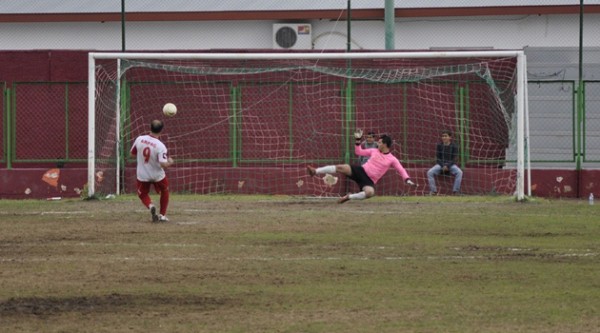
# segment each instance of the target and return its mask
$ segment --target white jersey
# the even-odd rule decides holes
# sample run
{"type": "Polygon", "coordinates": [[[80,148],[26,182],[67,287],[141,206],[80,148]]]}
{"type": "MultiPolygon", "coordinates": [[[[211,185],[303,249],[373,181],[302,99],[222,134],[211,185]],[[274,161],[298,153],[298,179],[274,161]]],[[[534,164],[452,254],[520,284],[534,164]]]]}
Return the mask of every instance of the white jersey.
{"type": "Polygon", "coordinates": [[[159,163],[163,162],[167,162],[168,159],[166,146],[157,138],[150,135],[144,135],[137,137],[131,149],[131,155],[137,155],[137,180],[145,182],[158,182],[165,178],[165,172],[159,163]]]}

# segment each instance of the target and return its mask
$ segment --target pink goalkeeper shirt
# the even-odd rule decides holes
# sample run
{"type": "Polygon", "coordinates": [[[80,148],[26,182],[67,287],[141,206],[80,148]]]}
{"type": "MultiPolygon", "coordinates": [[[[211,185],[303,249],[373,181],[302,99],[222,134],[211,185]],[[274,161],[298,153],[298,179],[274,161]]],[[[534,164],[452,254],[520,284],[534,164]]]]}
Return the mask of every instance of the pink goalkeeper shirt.
{"type": "Polygon", "coordinates": [[[362,166],[366,173],[373,182],[373,183],[377,183],[380,178],[392,167],[396,170],[403,180],[410,178],[407,172],[396,157],[389,153],[385,154],[380,152],[379,149],[375,148],[364,149],[359,145],[355,147],[355,154],[359,156],[370,156],[369,160],[362,166]]]}

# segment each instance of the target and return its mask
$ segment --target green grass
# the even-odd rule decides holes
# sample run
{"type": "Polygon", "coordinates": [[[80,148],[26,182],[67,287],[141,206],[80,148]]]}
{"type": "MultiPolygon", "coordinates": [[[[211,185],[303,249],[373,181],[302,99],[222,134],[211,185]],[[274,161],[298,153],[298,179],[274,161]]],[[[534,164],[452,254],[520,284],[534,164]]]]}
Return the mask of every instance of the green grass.
{"type": "Polygon", "coordinates": [[[0,201],[0,327],[7,332],[459,332],[600,332],[600,238],[599,207],[587,205],[587,201],[534,199],[519,204],[506,197],[381,197],[338,205],[335,201],[277,196],[172,196],[168,224],[150,224],[149,215],[136,197],[123,196],[113,200],[87,201],[0,201]]]}

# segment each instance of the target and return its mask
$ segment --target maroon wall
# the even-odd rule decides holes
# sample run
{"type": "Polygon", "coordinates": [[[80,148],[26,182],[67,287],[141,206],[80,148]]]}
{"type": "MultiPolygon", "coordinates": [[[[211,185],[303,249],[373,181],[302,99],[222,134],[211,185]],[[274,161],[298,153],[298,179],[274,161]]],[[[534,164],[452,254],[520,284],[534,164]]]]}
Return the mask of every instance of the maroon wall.
{"type": "Polygon", "coordinates": [[[41,51],[0,51],[0,80],[8,83],[13,82],[78,82],[87,81],[88,52],[84,51],[41,51]]]}
{"type": "MultiPolygon", "coordinates": [[[[10,170],[0,169],[0,198],[38,198],[61,197],[79,197],[78,189],[83,189],[87,179],[86,168],[61,168],[57,187],[51,186],[42,179],[48,168],[29,168],[10,170]]],[[[564,198],[587,198],[590,193],[594,193],[595,197],[600,197],[600,170],[586,170],[579,172],[572,170],[532,170],[532,195],[539,197],[564,198]],[[583,185],[578,187],[578,183],[583,185]]],[[[254,192],[246,190],[253,188],[253,184],[261,185],[267,183],[273,173],[267,173],[262,169],[245,169],[242,175],[237,171],[229,168],[216,168],[208,171],[220,181],[206,187],[217,186],[221,188],[211,188],[211,191],[246,194],[254,192]],[[240,176],[246,178],[247,186],[243,189],[238,189],[238,183],[240,176]]],[[[414,190],[404,187],[393,172],[389,172],[382,181],[385,186],[378,187],[378,195],[392,195],[415,194],[414,190]]],[[[289,179],[290,183],[283,187],[289,190],[281,194],[295,195],[310,195],[314,192],[316,184],[311,184],[300,190],[296,184],[297,178],[277,175],[278,179],[289,179]]],[[[347,192],[356,190],[354,183],[347,183],[342,180],[335,186],[333,193],[343,194],[347,192]]],[[[135,170],[130,168],[125,186],[126,193],[134,193],[135,186],[134,179],[135,170]]],[[[407,171],[421,183],[425,181],[425,175],[426,169],[408,169],[407,171]]],[[[437,179],[447,194],[451,187],[452,177],[437,179]]],[[[477,185],[470,182],[469,178],[465,177],[464,182],[465,195],[468,195],[470,190],[477,190],[477,185]]],[[[279,172],[286,172],[290,175],[299,175],[299,170],[279,170],[279,172]]],[[[466,169],[465,174],[478,173],[477,169],[466,169]]],[[[183,173],[172,168],[167,174],[183,173]]]]}
{"type": "Polygon", "coordinates": [[[55,197],[79,197],[79,193],[78,189],[81,190],[87,182],[87,169],[81,168],[61,169],[58,175],[58,187],[48,183],[43,180],[45,173],[52,168],[19,168],[10,170],[4,169],[0,169],[0,198],[5,199],[21,199],[25,198],[40,199],[55,197]]]}

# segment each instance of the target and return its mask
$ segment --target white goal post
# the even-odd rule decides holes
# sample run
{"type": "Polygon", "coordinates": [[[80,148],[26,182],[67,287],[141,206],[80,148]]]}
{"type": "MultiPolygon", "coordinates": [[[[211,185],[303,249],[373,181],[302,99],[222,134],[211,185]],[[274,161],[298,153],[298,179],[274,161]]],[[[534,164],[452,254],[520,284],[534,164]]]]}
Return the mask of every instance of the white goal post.
{"type": "Polygon", "coordinates": [[[166,119],[167,147],[178,163],[169,176],[172,188],[185,193],[256,193],[336,196],[349,190],[347,181],[334,186],[304,177],[306,164],[354,163],[351,133],[357,128],[391,134],[398,145],[393,152],[418,181],[420,189],[412,192],[399,189],[396,180],[383,181],[394,185],[378,185],[378,193],[398,195],[427,193],[427,178],[423,172],[434,160],[436,136],[441,129],[452,129],[463,153],[460,166],[466,168],[463,187],[475,194],[510,192],[519,201],[524,200],[529,167],[528,141],[526,56],[522,50],[508,51],[467,51],[324,53],[113,53],[93,52],[88,55],[88,197],[131,191],[133,162],[127,156],[132,137],[147,132],[148,119],[161,118],[163,103],[174,102],[179,110],[177,116],[166,119]],[[327,147],[328,140],[335,140],[334,147],[327,147]],[[215,149],[209,148],[212,138],[215,149]]]}

